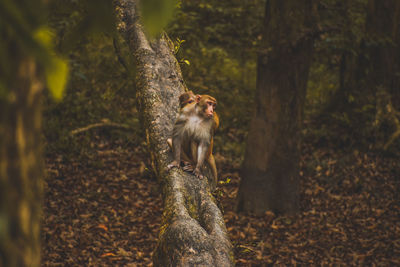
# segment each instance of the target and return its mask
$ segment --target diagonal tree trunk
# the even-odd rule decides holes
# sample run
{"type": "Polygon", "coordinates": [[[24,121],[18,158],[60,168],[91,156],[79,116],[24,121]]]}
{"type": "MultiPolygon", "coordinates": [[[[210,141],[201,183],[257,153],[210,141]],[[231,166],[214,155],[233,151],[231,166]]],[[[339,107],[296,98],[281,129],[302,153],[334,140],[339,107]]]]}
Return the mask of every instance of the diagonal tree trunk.
{"type": "Polygon", "coordinates": [[[169,173],[165,171],[167,165],[172,159],[166,140],[171,134],[173,125],[178,109],[178,96],[185,91],[185,87],[180,69],[173,52],[170,41],[165,34],[152,42],[148,41],[142,30],[141,26],[136,22],[137,18],[135,0],[119,0],[116,6],[117,13],[119,17],[119,29],[129,46],[136,59],[137,71],[137,97],[143,125],[146,131],[146,136],[151,156],[152,167],[163,186],[164,209],[163,222],[160,232],[158,245],[153,256],[154,266],[232,266],[234,262],[231,243],[227,235],[226,229],[222,215],[211,196],[209,187],[204,178],[201,180],[190,174],[174,169],[169,173]]]}

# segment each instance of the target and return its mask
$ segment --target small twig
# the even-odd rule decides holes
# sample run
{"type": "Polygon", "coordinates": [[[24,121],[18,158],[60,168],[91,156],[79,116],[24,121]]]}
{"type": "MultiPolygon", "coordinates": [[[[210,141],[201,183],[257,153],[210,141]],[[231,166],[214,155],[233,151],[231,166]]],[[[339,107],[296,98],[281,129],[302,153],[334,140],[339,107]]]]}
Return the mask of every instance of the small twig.
{"type": "Polygon", "coordinates": [[[392,143],[400,136],[400,129],[399,129],[395,131],[391,136],[387,142],[384,146],[384,150],[387,150],[392,143]]]}
{"type": "Polygon", "coordinates": [[[114,128],[126,130],[132,130],[132,127],[128,125],[124,124],[115,123],[107,121],[103,121],[103,122],[91,124],[87,126],[80,128],[74,130],[70,132],[70,136],[73,136],[90,130],[96,128],[114,128]]]}

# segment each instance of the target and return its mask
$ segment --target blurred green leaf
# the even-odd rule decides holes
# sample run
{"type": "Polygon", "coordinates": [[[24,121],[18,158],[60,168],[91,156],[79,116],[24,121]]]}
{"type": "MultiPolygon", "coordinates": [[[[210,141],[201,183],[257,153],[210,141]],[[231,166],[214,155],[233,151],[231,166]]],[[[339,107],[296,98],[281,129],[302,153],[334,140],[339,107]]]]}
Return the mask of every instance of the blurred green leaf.
{"type": "Polygon", "coordinates": [[[34,39],[38,42],[48,50],[52,49],[53,47],[53,41],[54,35],[48,27],[40,27],[34,34],[34,39]]]}
{"type": "Polygon", "coordinates": [[[45,64],[45,72],[47,84],[49,90],[54,99],[59,100],[62,98],[63,92],[66,85],[67,79],[69,72],[68,66],[66,61],[56,55],[55,54],[53,48],[54,39],[54,35],[49,28],[44,26],[38,29],[34,34],[34,38],[40,45],[44,47],[47,53],[47,56],[45,64]]]}
{"type": "Polygon", "coordinates": [[[61,99],[63,95],[64,89],[66,85],[69,72],[68,64],[67,64],[66,60],[61,59],[60,57],[56,56],[52,57],[51,63],[46,66],[46,76],[47,84],[48,88],[52,95],[56,100],[60,100],[61,99]]]}

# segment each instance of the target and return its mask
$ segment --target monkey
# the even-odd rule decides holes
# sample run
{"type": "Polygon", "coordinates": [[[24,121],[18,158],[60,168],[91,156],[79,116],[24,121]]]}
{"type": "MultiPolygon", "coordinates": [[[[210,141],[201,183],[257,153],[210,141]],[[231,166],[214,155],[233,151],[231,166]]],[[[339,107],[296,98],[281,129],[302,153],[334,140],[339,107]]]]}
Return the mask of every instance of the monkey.
{"type": "MultiPolygon", "coordinates": [[[[182,169],[186,171],[193,171],[196,163],[195,161],[197,152],[197,147],[193,146],[191,158],[187,156],[184,150],[181,151],[181,156],[183,164],[182,169]]],[[[196,95],[192,91],[188,91],[180,95],[179,99],[180,107],[181,109],[187,105],[196,102],[196,95]]],[[[213,147],[213,135],[211,138],[211,142],[208,154],[209,155],[206,160],[210,167],[214,177],[216,183],[217,181],[217,173],[215,161],[214,157],[212,153],[213,147]]],[[[214,134],[219,125],[219,118],[216,112],[214,110],[213,120],[214,118],[213,130],[214,134]]],[[[170,137],[167,141],[170,148],[172,149],[172,140],[170,137]]],[[[208,95],[203,95],[206,96],[208,95]]]]}
{"type": "Polygon", "coordinates": [[[215,184],[217,181],[217,171],[214,157],[212,153],[213,145],[213,136],[215,131],[219,125],[219,118],[215,110],[217,102],[214,98],[208,95],[196,95],[191,91],[182,94],[179,98],[181,108],[174,126],[172,139],[167,140],[168,144],[172,148],[174,156],[173,162],[168,165],[168,169],[175,167],[180,167],[181,157],[186,165],[183,168],[184,170],[193,171],[197,177],[202,178],[201,167],[206,160],[213,173],[215,184]]]}
{"type": "MultiPolygon", "coordinates": [[[[182,112],[182,108],[186,106],[187,104],[191,104],[195,102],[196,100],[196,96],[192,91],[188,91],[184,93],[182,93],[179,97],[179,105],[182,112]]],[[[183,165],[183,170],[188,171],[193,171],[195,163],[182,149],[181,153],[181,157],[184,167],[183,165]]],[[[172,140],[173,139],[168,137],[167,142],[170,148],[173,149],[172,140]]]]}
{"type": "Polygon", "coordinates": [[[212,154],[212,138],[215,130],[218,126],[219,122],[217,115],[214,118],[214,111],[216,104],[215,98],[207,95],[195,95],[191,92],[182,94],[180,98],[181,109],[174,127],[172,142],[172,144],[174,155],[174,161],[167,166],[170,168],[175,167],[179,167],[181,154],[185,154],[195,166],[194,171],[193,171],[197,177],[202,178],[201,169],[204,160],[207,160],[213,172],[214,178],[215,180],[217,178],[215,160],[212,154]],[[195,102],[192,102],[194,98],[195,102]]]}

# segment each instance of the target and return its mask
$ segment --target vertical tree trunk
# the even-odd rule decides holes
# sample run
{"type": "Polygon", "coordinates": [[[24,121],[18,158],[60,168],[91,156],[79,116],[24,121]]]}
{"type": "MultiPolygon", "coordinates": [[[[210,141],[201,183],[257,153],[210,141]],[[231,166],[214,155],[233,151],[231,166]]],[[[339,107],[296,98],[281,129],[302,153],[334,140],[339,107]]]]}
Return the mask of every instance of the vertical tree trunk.
{"type": "Polygon", "coordinates": [[[22,57],[18,49],[12,48],[9,52],[15,54],[15,60],[10,68],[15,67],[10,83],[5,96],[0,96],[0,266],[40,266],[40,228],[42,192],[42,167],[40,142],[41,138],[41,121],[40,98],[43,86],[38,77],[38,67],[32,58],[22,57]]]}
{"type": "Polygon", "coordinates": [[[299,162],[300,132],[306,87],[313,49],[312,29],[314,4],[312,0],[290,1],[271,0],[266,2],[266,11],[263,36],[263,51],[259,54],[257,74],[256,111],[252,120],[248,136],[245,158],[242,168],[242,181],[239,189],[238,200],[238,210],[260,214],[270,210],[280,213],[292,214],[298,211],[299,195],[299,162]]]}
{"type": "Polygon", "coordinates": [[[368,46],[370,57],[370,71],[369,84],[370,88],[374,93],[379,88],[383,88],[392,95],[392,101],[396,109],[400,109],[400,48],[399,44],[400,38],[400,1],[394,0],[370,0],[368,4],[368,11],[366,25],[368,46]]]}
{"type": "MultiPolygon", "coordinates": [[[[323,108],[324,110],[322,115],[326,115],[330,116],[334,112],[346,112],[350,108],[349,97],[350,95],[354,94],[354,90],[360,85],[356,85],[356,82],[364,78],[360,75],[363,73],[359,66],[358,62],[362,62],[362,58],[355,55],[352,51],[352,46],[346,46],[341,53],[341,57],[339,67],[339,86],[331,98],[326,107],[323,108]]],[[[342,10],[341,18],[344,24],[352,25],[350,10],[352,9],[352,4],[348,1],[343,1],[337,4],[339,4],[338,8],[342,10]]],[[[343,35],[342,38],[346,40],[351,40],[354,38],[350,26],[349,29],[343,31],[343,35]]],[[[355,48],[361,48],[359,43],[354,45],[355,48]]]]}

